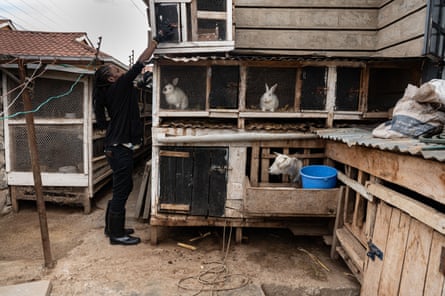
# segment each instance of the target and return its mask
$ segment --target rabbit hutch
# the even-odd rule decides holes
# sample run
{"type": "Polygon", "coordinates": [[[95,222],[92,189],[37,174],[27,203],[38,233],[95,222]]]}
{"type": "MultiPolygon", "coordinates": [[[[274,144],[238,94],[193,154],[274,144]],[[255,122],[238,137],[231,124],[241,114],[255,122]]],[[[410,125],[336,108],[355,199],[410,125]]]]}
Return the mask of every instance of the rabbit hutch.
{"type": "Polygon", "coordinates": [[[158,228],[172,226],[230,226],[236,229],[236,241],[241,242],[243,227],[271,227],[288,228],[296,235],[331,236],[331,257],[342,257],[362,286],[361,295],[405,295],[410,294],[441,295],[444,288],[445,217],[444,212],[445,154],[440,145],[423,142],[417,138],[385,139],[372,137],[372,129],[392,118],[392,110],[409,85],[419,86],[430,79],[442,77],[443,56],[442,1],[375,0],[352,3],[348,1],[237,1],[176,1],[146,0],[152,34],[159,35],[170,29],[175,32],[159,44],[154,57],[153,140],[149,194],[150,206],[151,243],[158,243],[158,228]],[[289,175],[271,175],[268,170],[275,159],[275,152],[295,156],[305,165],[322,164],[337,168],[337,185],[330,189],[305,189],[290,181],[289,175]],[[274,94],[274,108],[264,108],[261,98],[268,91],[274,94]]]}
{"type": "MultiPolygon", "coordinates": [[[[34,122],[42,181],[42,189],[45,201],[82,206],[85,214],[91,211],[91,199],[98,190],[111,181],[111,170],[103,153],[104,131],[95,128],[95,122],[92,104],[92,75],[95,71],[83,67],[47,65],[46,71],[35,80],[32,91],[33,99],[33,108],[40,108],[34,114],[34,122]]],[[[3,103],[4,110],[8,110],[6,115],[18,115],[5,118],[5,154],[7,179],[10,190],[13,209],[19,211],[19,200],[35,200],[35,194],[27,135],[27,129],[21,100],[13,101],[19,97],[18,81],[14,80],[17,70],[17,65],[12,64],[2,71],[9,74],[1,76],[5,92],[12,90],[3,103]]],[[[151,92],[141,88],[140,104],[142,112],[141,116],[145,126],[144,135],[144,146],[135,154],[135,158],[150,154],[151,143],[151,92]]],[[[37,64],[28,64],[29,75],[38,70],[37,64]]]]}

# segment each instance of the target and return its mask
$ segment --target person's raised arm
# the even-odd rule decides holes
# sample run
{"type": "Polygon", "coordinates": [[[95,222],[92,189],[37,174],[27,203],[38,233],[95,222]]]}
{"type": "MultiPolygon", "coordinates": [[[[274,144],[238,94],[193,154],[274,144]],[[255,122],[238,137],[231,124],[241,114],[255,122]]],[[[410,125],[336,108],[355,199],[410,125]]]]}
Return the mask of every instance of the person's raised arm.
{"type": "Polygon", "coordinates": [[[143,62],[149,59],[152,55],[158,43],[157,41],[153,40],[151,40],[149,46],[142,52],[137,61],[139,62],[143,62]]]}

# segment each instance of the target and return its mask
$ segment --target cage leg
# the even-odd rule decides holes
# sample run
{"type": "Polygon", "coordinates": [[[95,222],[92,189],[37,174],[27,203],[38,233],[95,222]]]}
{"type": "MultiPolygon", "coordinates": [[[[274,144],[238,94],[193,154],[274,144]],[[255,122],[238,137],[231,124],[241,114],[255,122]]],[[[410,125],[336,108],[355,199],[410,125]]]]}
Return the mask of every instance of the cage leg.
{"type": "Polygon", "coordinates": [[[17,188],[16,190],[15,186],[11,186],[11,203],[13,211],[17,213],[19,210],[19,202],[17,198],[17,188]]]}
{"type": "Polygon", "coordinates": [[[153,245],[157,245],[158,243],[158,241],[159,227],[155,226],[150,226],[150,244],[153,245]]]}
{"type": "Polygon", "coordinates": [[[236,230],[235,238],[235,242],[238,244],[242,243],[242,227],[237,227],[236,230]]]}
{"type": "Polygon", "coordinates": [[[84,188],[82,197],[82,203],[84,211],[84,214],[89,214],[91,213],[92,203],[92,199],[90,199],[89,194],[88,188],[84,188]]]}

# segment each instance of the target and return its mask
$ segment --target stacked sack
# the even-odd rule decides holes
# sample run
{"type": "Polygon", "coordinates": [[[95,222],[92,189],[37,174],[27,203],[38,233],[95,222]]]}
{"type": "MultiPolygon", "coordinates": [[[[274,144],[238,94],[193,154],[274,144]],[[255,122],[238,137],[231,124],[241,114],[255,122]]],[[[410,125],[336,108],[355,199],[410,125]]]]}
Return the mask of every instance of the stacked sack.
{"type": "Polygon", "coordinates": [[[409,83],[403,96],[396,104],[394,108],[391,120],[381,124],[373,130],[372,135],[379,138],[395,138],[412,137],[416,138],[421,136],[426,137],[441,133],[445,123],[445,80],[439,79],[434,79],[422,84],[419,88],[409,83]]]}

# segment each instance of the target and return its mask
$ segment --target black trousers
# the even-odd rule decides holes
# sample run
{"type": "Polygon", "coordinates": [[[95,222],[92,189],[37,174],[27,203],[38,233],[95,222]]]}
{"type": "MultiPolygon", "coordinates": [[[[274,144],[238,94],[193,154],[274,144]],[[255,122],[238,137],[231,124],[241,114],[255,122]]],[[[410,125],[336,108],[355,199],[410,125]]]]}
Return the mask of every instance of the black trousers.
{"type": "Polygon", "coordinates": [[[133,188],[133,181],[132,176],[134,164],[133,155],[133,150],[120,145],[114,146],[107,147],[104,151],[113,173],[112,180],[113,178],[112,197],[110,204],[110,211],[121,214],[125,212],[125,206],[128,198],[133,188]]]}

